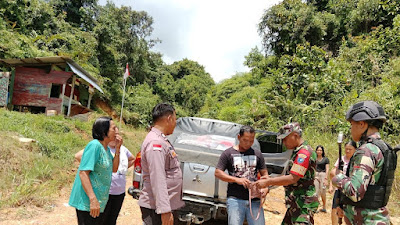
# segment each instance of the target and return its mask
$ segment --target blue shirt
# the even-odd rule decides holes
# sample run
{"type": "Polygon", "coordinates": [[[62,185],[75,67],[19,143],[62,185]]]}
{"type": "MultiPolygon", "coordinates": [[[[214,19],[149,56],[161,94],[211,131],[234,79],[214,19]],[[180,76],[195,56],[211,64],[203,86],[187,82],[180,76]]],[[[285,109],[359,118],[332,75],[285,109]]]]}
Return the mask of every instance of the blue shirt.
{"type": "Polygon", "coordinates": [[[113,158],[109,148],[106,151],[103,146],[99,141],[95,139],[88,143],[83,153],[82,158],[72,189],[69,202],[69,205],[74,207],[79,210],[84,211],[90,211],[90,202],[89,198],[83,188],[79,174],[80,171],[90,171],[89,176],[92,187],[97,199],[100,204],[100,212],[104,212],[105,207],[108,200],[110,186],[111,184],[112,170],[113,162],[112,160],[113,158]]]}

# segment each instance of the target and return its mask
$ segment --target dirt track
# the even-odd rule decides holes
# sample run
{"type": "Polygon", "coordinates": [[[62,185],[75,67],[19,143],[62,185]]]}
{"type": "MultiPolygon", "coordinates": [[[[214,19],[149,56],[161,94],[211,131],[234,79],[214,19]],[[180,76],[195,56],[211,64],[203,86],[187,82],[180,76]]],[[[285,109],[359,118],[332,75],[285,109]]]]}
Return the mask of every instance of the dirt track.
{"type": "MultiPolygon", "coordinates": [[[[51,207],[45,208],[30,207],[5,209],[0,211],[0,225],[51,225],[55,224],[60,225],[72,225],[77,224],[76,219],[75,209],[66,205],[68,201],[70,190],[65,189],[61,191],[58,198],[51,207]]],[[[266,224],[280,224],[286,210],[284,204],[284,193],[283,188],[278,188],[271,191],[267,198],[264,208],[266,224]]],[[[117,224],[124,225],[138,225],[142,224],[140,210],[137,204],[137,201],[127,194],[118,219],[117,224]]],[[[330,213],[331,199],[331,195],[328,195],[328,213],[317,213],[315,216],[315,224],[331,224],[330,213]]],[[[393,224],[400,224],[400,220],[398,218],[394,218],[393,224]]],[[[127,186],[131,184],[131,176],[128,176],[127,186]]],[[[214,222],[211,224],[224,224],[220,222],[214,222]]]]}
{"type": "MultiPolygon", "coordinates": [[[[2,216],[0,216],[1,220],[6,219],[5,221],[0,222],[0,224],[9,225],[47,225],[51,224],[66,225],[70,225],[77,224],[76,219],[75,209],[64,204],[68,202],[68,194],[64,193],[57,201],[51,209],[44,209],[31,207],[23,209],[10,209],[1,211],[2,216]]],[[[284,215],[285,209],[283,203],[283,189],[278,189],[271,192],[264,207],[266,220],[268,224],[280,224],[281,221],[284,215]]],[[[118,219],[118,223],[123,225],[128,224],[137,225],[141,224],[140,215],[141,217],[140,210],[137,204],[137,200],[131,198],[131,196],[127,195],[122,208],[118,219]]],[[[316,224],[327,224],[321,222],[325,221],[329,218],[328,214],[321,215],[317,215],[320,219],[321,223],[316,224]]],[[[220,222],[214,222],[211,224],[223,224],[220,222]]]]}

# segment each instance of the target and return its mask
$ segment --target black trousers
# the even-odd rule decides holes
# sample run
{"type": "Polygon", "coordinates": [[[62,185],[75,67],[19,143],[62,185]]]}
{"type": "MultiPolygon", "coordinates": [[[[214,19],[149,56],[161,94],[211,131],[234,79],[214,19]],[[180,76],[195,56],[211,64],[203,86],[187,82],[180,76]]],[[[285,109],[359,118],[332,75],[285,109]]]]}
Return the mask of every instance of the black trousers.
{"type": "Polygon", "coordinates": [[[334,194],[332,205],[332,209],[339,207],[339,194],[340,190],[336,190],[334,194]]]}
{"type": "Polygon", "coordinates": [[[79,225],[102,225],[104,220],[104,213],[100,213],[99,217],[93,218],[90,214],[90,212],[86,211],[81,211],[76,209],[78,224],[79,225]]]}
{"type": "MultiPolygon", "coordinates": [[[[144,223],[144,225],[162,225],[161,214],[157,214],[154,209],[150,209],[142,207],[140,207],[142,214],[142,219],[144,223]]],[[[176,211],[173,211],[174,223],[174,224],[178,224],[179,219],[178,218],[176,211]]]]}
{"type": "Polygon", "coordinates": [[[109,197],[104,213],[104,225],[115,225],[120,211],[124,200],[125,194],[126,193],[123,193],[119,195],[111,195],[110,193],[109,197]]]}

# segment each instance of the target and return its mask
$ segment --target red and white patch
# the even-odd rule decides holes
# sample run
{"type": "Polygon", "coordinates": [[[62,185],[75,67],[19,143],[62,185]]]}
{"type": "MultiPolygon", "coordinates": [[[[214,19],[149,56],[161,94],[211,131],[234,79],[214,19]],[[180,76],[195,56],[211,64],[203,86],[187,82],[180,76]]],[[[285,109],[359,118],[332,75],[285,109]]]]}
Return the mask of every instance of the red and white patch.
{"type": "Polygon", "coordinates": [[[157,144],[153,144],[153,150],[156,150],[161,151],[162,149],[162,145],[157,144]]]}

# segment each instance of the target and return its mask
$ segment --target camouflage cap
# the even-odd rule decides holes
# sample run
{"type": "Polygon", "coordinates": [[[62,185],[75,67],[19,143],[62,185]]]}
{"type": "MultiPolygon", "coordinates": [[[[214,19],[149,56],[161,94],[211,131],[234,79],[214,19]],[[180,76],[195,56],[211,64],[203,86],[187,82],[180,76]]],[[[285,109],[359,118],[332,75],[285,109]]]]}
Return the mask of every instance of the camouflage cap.
{"type": "Polygon", "coordinates": [[[293,132],[295,131],[301,134],[302,131],[300,127],[299,123],[295,122],[284,125],[280,129],[277,138],[279,139],[283,139],[289,135],[293,132]]]}

